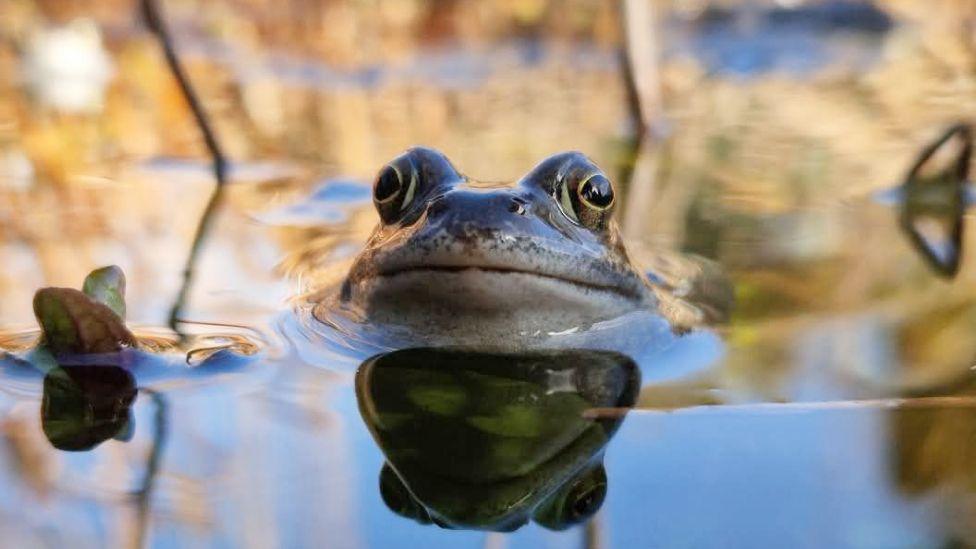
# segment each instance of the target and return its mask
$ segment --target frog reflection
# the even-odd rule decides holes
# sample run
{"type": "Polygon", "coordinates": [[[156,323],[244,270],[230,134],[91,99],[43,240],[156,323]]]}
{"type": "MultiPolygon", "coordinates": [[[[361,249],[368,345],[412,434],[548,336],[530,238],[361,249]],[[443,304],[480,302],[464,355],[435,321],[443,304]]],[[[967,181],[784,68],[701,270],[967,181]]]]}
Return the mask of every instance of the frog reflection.
{"type": "Polygon", "coordinates": [[[511,354],[428,348],[400,350],[369,359],[357,370],[356,389],[361,415],[388,460],[380,474],[380,492],[388,507],[402,516],[448,528],[512,531],[532,520],[550,529],[562,529],[589,519],[601,506],[608,487],[602,460],[603,449],[624,418],[619,412],[595,417],[587,412],[597,408],[626,408],[634,404],[640,384],[638,368],[630,358],[614,352],[574,350],[511,354]]]}
{"type": "Polygon", "coordinates": [[[134,431],[134,421],[131,410],[137,394],[135,379],[132,374],[123,368],[112,365],[100,365],[86,366],[76,365],[62,368],[53,368],[44,376],[41,409],[42,428],[46,437],[55,448],[67,451],[87,451],[109,439],[128,440],[134,431]]]}

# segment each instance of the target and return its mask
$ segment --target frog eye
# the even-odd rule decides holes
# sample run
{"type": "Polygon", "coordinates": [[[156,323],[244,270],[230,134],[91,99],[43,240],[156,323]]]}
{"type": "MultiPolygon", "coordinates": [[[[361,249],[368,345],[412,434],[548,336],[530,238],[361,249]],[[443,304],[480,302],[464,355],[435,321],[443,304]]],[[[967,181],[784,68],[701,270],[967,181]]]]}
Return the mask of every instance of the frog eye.
{"type": "Polygon", "coordinates": [[[552,495],[534,515],[534,520],[538,523],[547,528],[555,530],[562,530],[586,520],[593,516],[601,507],[605,498],[607,489],[607,479],[604,467],[600,464],[584,472],[552,495]]]}
{"type": "Polygon", "coordinates": [[[379,174],[374,185],[374,197],[377,202],[382,203],[393,199],[400,192],[402,185],[402,175],[394,166],[390,165],[385,167],[379,174]]]}
{"type": "Polygon", "coordinates": [[[607,177],[597,171],[581,178],[567,177],[558,188],[558,201],[563,212],[573,221],[594,230],[603,230],[609,221],[615,201],[613,186],[607,177]]]}
{"type": "Polygon", "coordinates": [[[615,198],[612,186],[609,180],[602,174],[594,174],[585,179],[577,188],[577,192],[580,202],[587,207],[593,210],[600,211],[606,210],[612,206],[615,198]]]}
{"type": "Polygon", "coordinates": [[[428,524],[433,521],[426,510],[412,496],[409,491],[387,462],[383,464],[380,474],[380,491],[381,497],[389,509],[397,514],[417,521],[422,524],[428,524]]]}
{"type": "Polygon", "coordinates": [[[391,223],[398,219],[403,211],[409,206],[415,194],[417,182],[417,174],[412,164],[408,161],[389,164],[382,169],[377,176],[373,188],[374,204],[383,221],[387,223],[391,223]]]}

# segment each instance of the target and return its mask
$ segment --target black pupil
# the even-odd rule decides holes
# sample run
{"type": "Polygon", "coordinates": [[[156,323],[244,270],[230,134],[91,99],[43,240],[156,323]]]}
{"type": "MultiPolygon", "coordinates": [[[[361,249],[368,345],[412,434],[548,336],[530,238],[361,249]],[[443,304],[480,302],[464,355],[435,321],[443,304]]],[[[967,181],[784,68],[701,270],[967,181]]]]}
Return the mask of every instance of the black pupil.
{"type": "Polygon", "coordinates": [[[379,175],[375,184],[374,195],[377,201],[383,201],[395,195],[400,189],[401,184],[399,174],[391,167],[386,167],[379,175]]]}
{"type": "Polygon", "coordinates": [[[585,202],[598,208],[604,208],[610,205],[613,200],[613,191],[612,186],[608,179],[601,175],[596,175],[586,180],[580,190],[580,195],[585,202]]]}

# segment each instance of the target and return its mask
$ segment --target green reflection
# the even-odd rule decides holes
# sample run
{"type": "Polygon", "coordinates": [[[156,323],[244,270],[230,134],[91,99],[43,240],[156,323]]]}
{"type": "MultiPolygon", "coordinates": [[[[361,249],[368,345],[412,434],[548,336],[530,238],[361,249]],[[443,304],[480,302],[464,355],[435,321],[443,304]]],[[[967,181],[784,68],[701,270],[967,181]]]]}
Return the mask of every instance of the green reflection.
{"type": "Polygon", "coordinates": [[[590,518],[601,506],[608,486],[601,453],[624,417],[618,410],[633,405],[639,388],[639,370],[630,358],[614,352],[572,350],[514,354],[474,352],[450,349],[420,348],[397,351],[372,358],[363,363],[357,372],[356,389],[361,415],[389,461],[380,473],[380,493],[392,511],[422,523],[436,523],[442,527],[510,531],[532,520],[550,529],[562,529],[590,518]],[[593,408],[614,408],[616,412],[593,417],[593,408]]]}
{"type": "Polygon", "coordinates": [[[135,380],[131,373],[121,367],[108,365],[74,366],[51,369],[44,377],[41,411],[42,428],[46,437],[55,448],[68,451],[87,451],[108,439],[115,438],[128,441],[134,430],[134,422],[130,409],[136,397],[137,392],[135,380]]]}

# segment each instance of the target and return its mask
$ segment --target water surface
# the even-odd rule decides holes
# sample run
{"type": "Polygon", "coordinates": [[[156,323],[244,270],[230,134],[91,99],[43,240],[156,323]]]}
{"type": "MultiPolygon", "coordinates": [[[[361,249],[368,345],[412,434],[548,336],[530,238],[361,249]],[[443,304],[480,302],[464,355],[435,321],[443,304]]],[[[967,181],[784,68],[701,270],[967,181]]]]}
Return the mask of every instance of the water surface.
{"type": "MultiPolygon", "coordinates": [[[[866,27],[830,24],[830,17],[790,18],[781,10],[733,16],[674,14],[664,74],[668,135],[659,142],[634,145],[610,12],[581,6],[591,22],[567,30],[542,14],[522,27],[490,22],[467,28],[453,18],[350,6],[317,15],[325,25],[343,23],[388,30],[373,42],[337,37],[325,55],[313,26],[257,8],[249,15],[203,10],[204,25],[191,23],[192,3],[172,8],[189,66],[235,164],[231,184],[201,255],[185,315],[197,344],[173,348],[164,320],[181,281],[180,269],[212,183],[199,138],[151,40],[129,20],[105,10],[92,12],[112,73],[88,110],[53,104],[34,88],[26,41],[80,14],[14,2],[0,8],[0,34],[0,83],[0,347],[18,352],[34,341],[31,295],[41,285],[77,286],[90,268],[115,262],[129,274],[129,315],[136,332],[168,350],[173,370],[136,372],[128,440],[108,438],[86,451],[63,451],[47,437],[43,425],[44,376],[7,371],[0,386],[0,539],[10,546],[551,547],[942,547],[975,545],[974,514],[976,299],[969,209],[965,211],[958,272],[950,278],[931,265],[899,226],[900,200],[876,198],[901,183],[919,152],[953,123],[976,114],[973,50],[932,47],[947,33],[907,7],[884,16],[863,12],[866,27]],[[380,473],[386,458],[364,419],[355,373],[380,347],[367,350],[314,323],[296,297],[340,277],[376,221],[367,183],[382,164],[414,143],[438,147],[470,176],[491,181],[516,178],[549,153],[583,150],[612,175],[623,197],[617,215],[631,252],[697,327],[688,337],[647,357],[630,356],[641,378],[633,409],[591,453],[605,452],[607,497],[592,521],[558,532],[532,522],[511,533],[444,529],[395,514],[380,494],[380,473]],[[184,361],[188,350],[229,344],[246,345],[251,360],[232,372],[195,370],[184,361]]],[[[590,403],[618,421],[625,410],[590,403]]]]}

